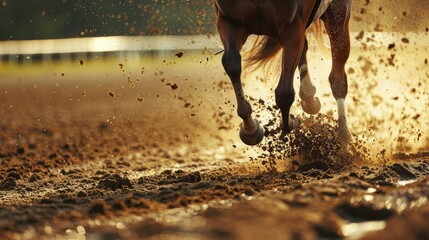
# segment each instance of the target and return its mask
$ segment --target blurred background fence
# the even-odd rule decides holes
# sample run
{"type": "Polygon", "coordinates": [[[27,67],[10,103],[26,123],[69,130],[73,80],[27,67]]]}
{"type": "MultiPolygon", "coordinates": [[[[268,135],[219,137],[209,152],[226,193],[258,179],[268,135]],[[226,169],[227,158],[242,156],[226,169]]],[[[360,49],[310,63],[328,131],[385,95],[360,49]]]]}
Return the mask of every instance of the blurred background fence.
{"type": "Polygon", "coordinates": [[[168,54],[172,51],[198,51],[205,50],[214,52],[220,49],[217,36],[213,35],[193,35],[191,36],[120,36],[98,37],[75,38],[40,40],[30,40],[6,41],[0,42],[0,51],[1,61],[11,64],[22,64],[34,62],[45,62],[61,60],[62,61],[77,61],[89,59],[100,59],[114,57],[137,57],[143,55],[158,55],[168,54]]]}
{"type": "MultiPolygon", "coordinates": [[[[158,55],[169,54],[173,51],[208,51],[214,54],[222,49],[218,35],[181,35],[177,36],[121,36],[99,37],[74,38],[62,39],[36,40],[0,41],[0,50],[1,62],[12,64],[24,64],[33,62],[65,61],[77,61],[91,59],[100,59],[112,57],[123,57],[127,56],[136,57],[143,55],[158,55]]],[[[412,44],[418,46],[429,46],[429,33],[425,32],[351,32],[351,41],[352,47],[357,47],[363,44],[368,47],[372,46],[388,48],[391,43],[397,46],[412,44]]],[[[317,41],[311,33],[308,36],[310,43],[316,43],[317,41]]],[[[324,35],[324,41],[329,47],[327,35],[324,35]]]]}
{"type": "MultiPolygon", "coordinates": [[[[131,54],[161,54],[165,51],[189,50],[202,49],[219,50],[218,38],[215,27],[215,15],[212,0],[100,0],[88,1],[78,0],[74,1],[66,0],[24,0],[18,1],[0,0],[0,57],[2,62],[17,63],[24,63],[36,61],[48,61],[62,59],[69,59],[73,60],[131,54]]],[[[350,28],[353,33],[352,39],[354,46],[366,38],[371,38],[371,41],[364,41],[368,44],[401,44],[414,43],[418,45],[426,45],[428,40],[429,17],[429,1],[417,0],[353,0],[353,10],[350,28]]]]}

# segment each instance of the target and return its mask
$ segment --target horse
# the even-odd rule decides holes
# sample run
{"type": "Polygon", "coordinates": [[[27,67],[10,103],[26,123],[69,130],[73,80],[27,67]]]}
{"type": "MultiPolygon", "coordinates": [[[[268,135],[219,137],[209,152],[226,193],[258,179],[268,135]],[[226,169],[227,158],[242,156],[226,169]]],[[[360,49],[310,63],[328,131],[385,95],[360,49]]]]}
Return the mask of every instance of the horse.
{"type": "Polygon", "coordinates": [[[329,81],[332,92],[337,104],[338,114],[338,121],[337,132],[342,148],[347,148],[351,138],[347,125],[345,103],[348,87],[345,66],[350,54],[350,46],[349,23],[351,8],[351,0],[215,0],[215,8],[217,19],[217,28],[224,50],[222,58],[222,64],[232,83],[237,102],[237,114],[242,119],[239,135],[242,142],[248,145],[257,145],[264,139],[265,131],[258,121],[252,118],[252,108],[243,91],[241,80],[242,65],[241,50],[248,37],[252,34],[262,36],[261,46],[250,60],[253,64],[265,63],[282,50],[282,56],[280,80],[275,90],[275,102],[281,112],[282,121],[281,126],[282,135],[287,134],[300,125],[300,119],[290,114],[290,109],[295,99],[295,92],[293,84],[294,73],[298,66],[300,77],[300,87],[299,94],[303,111],[309,114],[317,114],[321,108],[320,100],[315,95],[317,91],[310,78],[307,63],[308,42],[305,34],[307,27],[315,21],[323,21],[325,28],[330,40],[332,61],[332,67],[329,77],[329,81]]]}

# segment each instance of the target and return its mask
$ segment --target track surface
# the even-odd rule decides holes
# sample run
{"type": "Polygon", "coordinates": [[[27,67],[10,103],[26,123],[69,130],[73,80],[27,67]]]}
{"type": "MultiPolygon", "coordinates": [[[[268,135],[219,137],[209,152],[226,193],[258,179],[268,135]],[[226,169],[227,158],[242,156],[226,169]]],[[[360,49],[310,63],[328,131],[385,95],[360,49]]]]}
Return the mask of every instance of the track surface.
{"type": "Polygon", "coordinates": [[[237,135],[238,118],[235,114],[234,99],[230,85],[219,64],[219,57],[209,53],[185,54],[180,58],[171,53],[163,57],[150,57],[28,66],[2,66],[0,91],[0,239],[7,239],[119,239],[240,239],[311,239],[318,238],[413,239],[429,239],[429,204],[428,88],[427,48],[402,42],[378,48],[365,46],[372,36],[363,36],[361,48],[354,49],[348,67],[350,87],[347,103],[349,120],[354,139],[349,156],[337,156],[338,145],[335,139],[335,106],[327,81],[331,60],[313,47],[310,68],[323,103],[322,114],[313,117],[303,115],[296,102],[294,110],[304,121],[300,131],[294,132],[286,143],[276,137],[276,112],[272,99],[275,70],[267,82],[260,81],[267,76],[259,72],[246,74],[245,88],[253,103],[258,116],[270,133],[261,146],[250,148],[243,145],[237,135]]]}

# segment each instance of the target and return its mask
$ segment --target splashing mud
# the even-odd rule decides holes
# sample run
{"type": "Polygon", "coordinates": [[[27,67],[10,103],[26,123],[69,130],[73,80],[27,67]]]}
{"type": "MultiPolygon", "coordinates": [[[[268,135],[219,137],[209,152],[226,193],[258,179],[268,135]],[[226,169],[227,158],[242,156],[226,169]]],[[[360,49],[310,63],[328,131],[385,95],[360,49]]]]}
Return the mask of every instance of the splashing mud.
{"type": "MultiPolygon", "coordinates": [[[[244,72],[244,88],[255,111],[254,115],[267,130],[264,142],[256,147],[245,146],[238,137],[239,119],[236,114],[235,101],[231,85],[220,64],[220,57],[209,52],[164,52],[158,56],[149,55],[84,61],[25,65],[1,64],[0,93],[0,239],[119,239],[163,238],[180,239],[336,239],[349,238],[380,239],[428,237],[429,155],[429,97],[427,87],[429,83],[427,31],[422,20],[413,25],[418,33],[396,32],[407,30],[399,25],[376,23],[387,7],[379,8],[376,1],[361,1],[353,17],[355,26],[372,18],[374,22],[356,32],[352,39],[353,50],[347,66],[349,92],[346,101],[348,121],[353,138],[347,155],[339,154],[339,144],[336,135],[336,108],[327,79],[330,69],[330,58],[316,45],[310,42],[309,57],[309,71],[322,104],[322,111],[313,117],[303,113],[297,99],[291,112],[302,120],[300,128],[285,136],[280,136],[278,110],[274,105],[273,96],[278,70],[244,72]],[[364,17],[369,12],[374,13],[368,19],[364,17]]],[[[394,23],[406,21],[415,11],[404,10],[394,23]]],[[[392,18],[396,12],[386,13],[386,18],[392,18]]],[[[299,79],[295,79],[295,88],[299,87],[299,79]]]]}
{"type": "MultiPolygon", "coordinates": [[[[428,50],[428,43],[421,38],[425,37],[409,34],[409,38],[422,45],[412,46],[406,40],[390,48],[386,42],[379,42],[373,32],[365,38],[360,36],[354,44],[361,48],[353,48],[347,67],[349,86],[349,93],[346,99],[346,107],[349,126],[353,137],[349,156],[352,162],[368,164],[383,164],[399,152],[416,152],[427,151],[429,140],[429,116],[425,108],[429,107],[429,99],[425,87],[427,83],[427,63],[425,54],[428,50]],[[366,51],[359,51],[363,47],[366,51]]],[[[330,57],[316,46],[311,46],[309,52],[310,75],[315,83],[322,106],[321,113],[313,117],[306,114],[299,108],[299,100],[294,103],[291,113],[299,117],[303,123],[298,130],[281,140],[278,128],[280,122],[278,118],[279,112],[274,103],[273,98],[278,71],[275,67],[268,67],[270,74],[258,72],[246,74],[246,79],[258,79],[257,83],[248,83],[251,87],[246,85],[249,96],[263,96],[259,99],[252,99],[256,118],[262,119],[267,130],[267,139],[263,144],[262,148],[265,152],[262,157],[269,157],[274,160],[286,159],[301,154],[303,159],[321,159],[335,161],[335,153],[338,149],[338,144],[335,133],[336,123],[336,106],[327,80],[330,70],[330,57]]],[[[295,88],[299,88],[299,79],[295,79],[295,88]]]]}
{"type": "MultiPolygon", "coordinates": [[[[246,73],[245,89],[254,107],[256,117],[266,128],[267,135],[262,145],[252,148],[242,145],[238,136],[239,119],[236,114],[233,92],[216,56],[207,60],[207,53],[197,54],[186,53],[179,59],[172,52],[170,57],[144,57],[135,61],[117,60],[101,62],[86,60],[84,65],[58,64],[58,74],[53,74],[42,65],[22,67],[17,71],[10,65],[1,84],[0,127],[2,131],[0,150],[0,167],[1,237],[16,239],[29,238],[102,238],[106,236],[129,239],[160,236],[168,232],[176,236],[210,236],[214,238],[257,236],[249,227],[256,223],[268,231],[279,222],[286,224],[279,236],[335,237],[339,238],[360,234],[351,229],[354,223],[380,221],[378,226],[390,227],[389,218],[393,219],[407,209],[423,208],[428,196],[426,179],[429,173],[427,161],[427,114],[424,110],[428,100],[424,87],[427,82],[424,71],[410,71],[426,63],[414,48],[404,47],[394,61],[413,53],[417,60],[408,62],[409,74],[420,82],[410,82],[400,74],[400,68],[388,67],[386,71],[375,70],[376,65],[352,56],[349,68],[350,88],[348,102],[348,118],[353,136],[348,156],[338,155],[339,144],[336,135],[336,107],[327,82],[329,61],[313,48],[310,73],[314,78],[322,104],[321,113],[312,117],[299,110],[299,99],[291,111],[303,121],[300,128],[281,138],[278,130],[280,119],[272,98],[276,72],[271,72],[270,79],[261,80],[260,73],[246,73]],[[405,198],[407,189],[409,198],[397,203],[391,199],[398,197],[405,198]],[[355,215],[363,208],[368,215],[355,215]],[[398,92],[411,92],[406,97],[398,92]],[[261,219],[252,224],[251,219],[261,219]]],[[[387,51],[387,46],[372,51],[387,51]]],[[[412,212],[410,218],[420,219],[412,212]]]]}

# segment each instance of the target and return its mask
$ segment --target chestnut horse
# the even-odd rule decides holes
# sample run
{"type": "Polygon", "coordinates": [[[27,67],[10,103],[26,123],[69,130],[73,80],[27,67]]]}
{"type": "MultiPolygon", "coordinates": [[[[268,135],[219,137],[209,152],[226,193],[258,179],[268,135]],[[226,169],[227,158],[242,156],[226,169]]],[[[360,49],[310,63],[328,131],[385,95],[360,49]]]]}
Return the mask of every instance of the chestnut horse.
{"type": "Polygon", "coordinates": [[[316,89],[309,77],[306,54],[308,45],[305,34],[306,29],[313,21],[319,18],[323,21],[330,40],[332,59],[332,69],[329,76],[329,80],[333,95],[336,99],[338,110],[338,135],[343,147],[347,148],[349,142],[351,138],[347,125],[344,103],[348,88],[345,70],[345,65],[350,53],[349,21],[351,6],[351,0],[215,0],[215,5],[217,17],[217,27],[224,49],[222,64],[233,85],[237,101],[237,114],[243,121],[240,127],[240,138],[246,145],[255,145],[261,142],[265,132],[263,127],[257,121],[252,118],[252,107],[246,98],[242,88],[241,79],[242,66],[240,52],[249,35],[263,35],[264,39],[259,50],[250,60],[254,63],[265,62],[275,55],[279,50],[283,49],[282,56],[282,69],[279,82],[275,90],[275,101],[280,110],[283,121],[281,133],[286,134],[300,125],[300,120],[289,113],[295,97],[293,82],[295,69],[299,66],[300,76],[300,88],[299,95],[302,101],[301,106],[306,113],[313,114],[318,113],[321,107],[319,99],[315,97],[316,89]]]}

